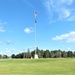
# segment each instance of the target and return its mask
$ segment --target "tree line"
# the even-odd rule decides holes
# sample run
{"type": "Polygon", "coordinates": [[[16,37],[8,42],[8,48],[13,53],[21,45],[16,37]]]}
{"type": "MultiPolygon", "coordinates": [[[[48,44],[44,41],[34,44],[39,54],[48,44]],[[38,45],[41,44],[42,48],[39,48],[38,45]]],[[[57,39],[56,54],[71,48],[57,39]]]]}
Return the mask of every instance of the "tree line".
{"type": "MultiPolygon", "coordinates": [[[[36,53],[37,53],[39,58],[71,58],[75,57],[75,52],[71,51],[72,50],[68,51],[63,50],[65,51],[63,51],[59,49],[60,50],[50,50],[46,49],[48,50],[45,50],[41,49],[43,50],[38,49],[38,46],[36,49],[36,53]]],[[[27,49],[27,52],[17,53],[19,54],[13,54],[9,57],[8,55],[1,55],[0,53],[0,59],[13,58],[32,58],[30,57],[34,58],[35,50],[31,51],[29,50],[31,49],[27,49]]]]}
{"type": "Polygon", "coordinates": [[[0,53],[0,59],[3,59],[10,58],[6,55],[1,55],[0,53]]]}
{"type": "MultiPolygon", "coordinates": [[[[59,49],[60,50],[50,50],[46,49],[48,50],[45,50],[41,49],[43,50],[38,49],[38,46],[36,49],[36,53],[37,53],[39,58],[71,58],[75,57],[75,52],[69,51],[63,51],[59,49]]],[[[34,58],[35,50],[34,50],[30,52],[29,48],[27,51],[28,52],[24,52],[14,55],[16,54],[12,54],[11,57],[12,58],[32,58],[30,57],[34,58]]]]}

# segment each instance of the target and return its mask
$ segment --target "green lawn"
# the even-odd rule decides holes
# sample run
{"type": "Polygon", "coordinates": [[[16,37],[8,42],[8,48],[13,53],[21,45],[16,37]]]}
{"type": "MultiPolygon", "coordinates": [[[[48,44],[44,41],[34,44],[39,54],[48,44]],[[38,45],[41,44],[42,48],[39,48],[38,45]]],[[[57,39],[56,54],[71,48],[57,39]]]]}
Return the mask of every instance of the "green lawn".
{"type": "Polygon", "coordinates": [[[73,58],[74,59],[68,58],[63,59],[65,58],[60,58],[54,59],[56,58],[52,59],[53,58],[49,59],[12,59],[2,60],[1,58],[0,63],[0,75],[75,75],[75,59],[73,58]]]}

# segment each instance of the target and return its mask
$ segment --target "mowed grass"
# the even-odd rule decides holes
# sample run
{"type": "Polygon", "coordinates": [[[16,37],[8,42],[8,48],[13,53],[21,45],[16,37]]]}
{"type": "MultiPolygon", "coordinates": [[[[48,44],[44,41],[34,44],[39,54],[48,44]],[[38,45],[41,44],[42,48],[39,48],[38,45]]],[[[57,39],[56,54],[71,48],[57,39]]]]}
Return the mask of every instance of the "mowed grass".
{"type": "Polygon", "coordinates": [[[75,75],[75,59],[73,58],[74,59],[70,58],[53,58],[49,59],[9,59],[3,60],[5,59],[1,60],[0,61],[0,75],[75,75]]]}

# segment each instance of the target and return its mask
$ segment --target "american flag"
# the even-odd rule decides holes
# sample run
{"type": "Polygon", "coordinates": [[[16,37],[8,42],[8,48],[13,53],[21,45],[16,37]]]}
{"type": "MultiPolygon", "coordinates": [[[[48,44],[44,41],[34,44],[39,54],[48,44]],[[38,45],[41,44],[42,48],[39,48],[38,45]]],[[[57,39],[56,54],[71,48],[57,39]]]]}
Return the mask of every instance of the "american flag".
{"type": "Polygon", "coordinates": [[[34,13],[35,17],[38,16],[37,12],[34,13]]]}

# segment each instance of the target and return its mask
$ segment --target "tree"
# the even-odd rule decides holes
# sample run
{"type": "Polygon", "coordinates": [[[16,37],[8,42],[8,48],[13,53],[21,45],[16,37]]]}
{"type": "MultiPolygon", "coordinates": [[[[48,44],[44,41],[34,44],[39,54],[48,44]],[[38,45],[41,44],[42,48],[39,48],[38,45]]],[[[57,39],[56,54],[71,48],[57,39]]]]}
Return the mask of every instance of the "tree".
{"type": "Polygon", "coordinates": [[[9,57],[7,55],[2,55],[4,56],[1,58],[5,59],[9,57]]]}
{"type": "Polygon", "coordinates": [[[30,58],[31,58],[31,53],[28,47],[27,56],[25,57],[30,58]]]}
{"type": "Polygon", "coordinates": [[[73,52],[72,51],[68,51],[68,53],[67,51],[68,57],[73,57],[73,52]]]}
{"type": "Polygon", "coordinates": [[[12,53],[11,58],[15,58],[16,57],[14,53],[13,55],[12,53]]]}
{"type": "Polygon", "coordinates": [[[44,54],[45,59],[46,58],[49,58],[50,57],[50,53],[49,50],[46,50],[44,54]]]}
{"type": "Polygon", "coordinates": [[[74,50],[73,57],[75,57],[75,52],[74,50]]]}
{"type": "Polygon", "coordinates": [[[61,49],[57,50],[56,54],[56,58],[60,58],[62,54],[61,50],[59,50],[61,49]]]}
{"type": "Polygon", "coordinates": [[[36,50],[36,54],[37,53],[39,58],[41,58],[41,53],[39,48],[37,46],[36,50]]]}
{"type": "Polygon", "coordinates": [[[67,58],[68,57],[67,52],[63,51],[62,53],[62,57],[67,58]]]}
{"type": "Polygon", "coordinates": [[[53,58],[55,57],[55,55],[54,51],[51,51],[50,53],[50,57],[53,58]]]}
{"type": "Polygon", "coordinates": [[[33,57],[34,59],[35,50],[31,52],[31,57],[33,57]]]}
{"type": "Polygon", "coordinates": [[[44,51],[42,50],[40,51],[41,55],[41,58],[45,57],[44,56],[44,51]]]}
{"type": "Polygon", "coordinates": [[[0,58],[1,60],[2,56],[0,53],[0,58]]]}
{"type": "MultiPolygon", "coordinates": [[[[60,49],[58,50],[53,50],[55,51],[51,50],[53,51],[47,50],[45,50],[41,49],[43,50],[38,49],[38,46],[36,49],[36,53],[37,53],[39,58],[57,58],[61,57],[65,58],[70,57],[75,57],[75,52],[70,51],[66,52],[67,51],[61,51],[60,49]]],[[[32,58],[30,57],[34,58],[35,52],[35,50],[34,50],[30,52],[29,48],[27,51],[27,52],[20,53],[16,55],[14,54],[11,55],[12,58],[32,58]]],[[[0,55],[0,58],[2,58],[2,55],[0,55]]]]}
{"type": "Polygon", "coordinates": [[[54,58],[58,58],[59,56],[59,51],[55,50],[54,51],[54,58]]]}

